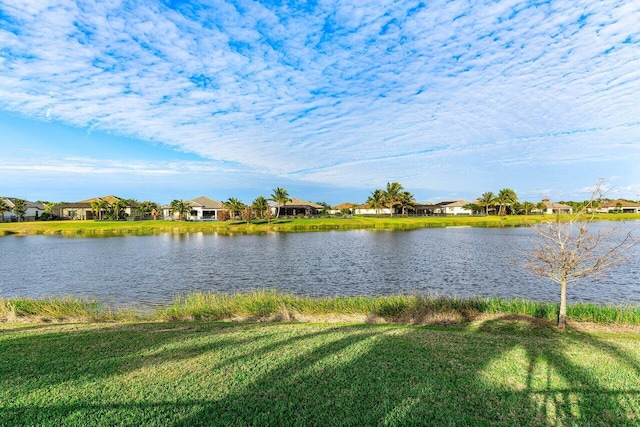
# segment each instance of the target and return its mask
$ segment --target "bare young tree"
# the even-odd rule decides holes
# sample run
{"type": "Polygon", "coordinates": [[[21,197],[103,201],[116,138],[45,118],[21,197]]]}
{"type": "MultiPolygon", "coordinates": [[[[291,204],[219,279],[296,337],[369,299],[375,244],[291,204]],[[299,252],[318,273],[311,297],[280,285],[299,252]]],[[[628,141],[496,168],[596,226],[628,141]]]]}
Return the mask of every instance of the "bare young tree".
{"type": "Polygon", "coordinates": [[[534,226],[535,238],[533,251],[525,260],[526,267],[533,273],[541,277],[547,278],[560,285],[560,303],[557,328],[565,330],[567,322],[566,307],[567,286],[576,283],[580,278],[601,276],[610,268],[627,260],[626,255],[627,251],[638,242],[629,232],[621,236],[618,228],[607,226],[593,230],[596,202],[603,197],[603,184],[601,180],[592,192],[591,199],[576,212],[569,214],[557,214],[544,223],[534,226]]]}

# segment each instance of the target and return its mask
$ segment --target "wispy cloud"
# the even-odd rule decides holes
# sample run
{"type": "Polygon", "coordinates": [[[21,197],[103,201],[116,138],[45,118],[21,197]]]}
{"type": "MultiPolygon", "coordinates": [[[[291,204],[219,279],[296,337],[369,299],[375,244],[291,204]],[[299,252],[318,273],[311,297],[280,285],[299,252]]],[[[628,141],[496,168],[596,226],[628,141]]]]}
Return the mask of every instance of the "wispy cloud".
{"type": "Polygon", "coordinates": [[[626,183],[632,187],[640,182],[637,164],[640,142],[640,26],[640,4],[625,1],[535,2],[358,1],[310,2],[166,2],[0,1],[0,109],[161,143],[217,161],[235,162],[259,174],[339,186],[344,185],[367,188],[398,179],[411,188],[478,191],[506,184],[533,192],[537,186],[581,188],[584,184],[571,174],[579,173],[589,182],[609,168],[626,170],[626,183]]]}

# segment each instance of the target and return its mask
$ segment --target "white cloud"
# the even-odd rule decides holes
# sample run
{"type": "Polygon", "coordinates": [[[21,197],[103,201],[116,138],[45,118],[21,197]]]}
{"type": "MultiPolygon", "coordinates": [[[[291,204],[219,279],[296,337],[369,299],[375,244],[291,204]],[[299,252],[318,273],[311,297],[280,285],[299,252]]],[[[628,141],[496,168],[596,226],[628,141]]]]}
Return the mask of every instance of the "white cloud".
{"type": "MultiPolygon", "coordinates": [[[[566,170],[621,168],[627,171],[628,186],[638,185],[640,173],[628,165],[640,146],[640,105],[635,101],[640,90],[640,6],[628,1],[582,1],[578,3],[472,2],[335,2],[319,4],[309,13],[285,5],[268,7],[255,2],[181,3],[176,10],[158,2],[0,2],[0,9],[8,19],[0,28],[0,109],[164,143],[217,161],[236,162],[253,171],[338,186],[348,184],[365,188],[401,179],[406,187],[481,190],[501,179],[531,186],[517,171],[532,165],[545,186],[562,182],[566,170]]],[[[571,188],[580,187],[572,177],[571,188]]]]}

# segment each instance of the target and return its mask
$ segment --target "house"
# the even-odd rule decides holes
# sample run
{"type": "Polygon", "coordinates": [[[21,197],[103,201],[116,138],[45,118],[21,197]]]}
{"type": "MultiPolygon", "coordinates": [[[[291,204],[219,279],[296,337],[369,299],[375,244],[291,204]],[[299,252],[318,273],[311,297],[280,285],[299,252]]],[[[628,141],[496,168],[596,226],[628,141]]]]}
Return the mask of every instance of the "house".
{"type": "Polygon", "coordinates": [[[538,210],[538,212],[549,214],[569,214],[573,213],[573,209],[571,206],[563,204],[551,202],[549,199],[544,199],[540,202],[546,206],[542,211],[538,210]]]}
{"type": "Polygon", "coordinates": [[[329,214],[334,215],[338,215],[342,214],[346,212],[349,213],[353,213],[353,209],[358,206],[357,205],[353,203],[346,202],[334,206],[330,211],[329,209],[329,214]]]}
{"type": "Polygon", "coordinates": [[[433,214],[438,215],[470,215],[474,212],[470,209],[463,207],[469,204],[469,202],[465,200],[456,200],[454,201],[446,201],[440,202],[435,205],[433,209],[433,214]]]}
{"type": "Polygon", "coordinates": [[[314,216],[318,215],[320,211],[324,209],[323,206],[317,204],[312,202],[303,200],[298,198],[291,198],[288,202],[280,206],[278,212],[278,207],[272,207],[273,214],[278,214],[279,211],[279,217],[288,216],[306,216],[304,217],[314,216]]]}
{"type": "Polygon", "coordinates": [[[625,213],[640,213],[640,203],[633,202],[626,200],[619,199],[601,203],[599,208],[595,211],[601,213],[618,212],[625,213]]]}
{"type": "Polygon", "coordinates": [[[368,216],[377,215],[391,215],[392,212],[391,209],[384,207],[376,209],[371,207],[367,204],[362,204],[354,207],[352,209],[353,214],[358,215],[368,216]]]}
{"type": "MultiPolygon", "coordinates": [[[[191,211],[186,216],[186,220],[202,221],[209,220],[218,220],[219,216],[222,211],[228,211],[221,202],[218,201],[205,196],[201,196],[185,202],[191,206],[191,211]]],[[[171,211],[171,207],[167,205],[162,207],[163,215],[164,219],[177,219],[178,214],[171,211]]]]}
{"type": "Polygon", "coordinates": [[[415,204],[414,206],[413,215],[418,216],[431,216],[435,215],[435,210],[439,207],[435,204],[427,202],[426,204],[415,204]]]}
{"type": "Polygon", "coordinates": [[[53,210],[53,215],[59,219],[88,220],[92,220],[104,218],[109,212],[110,207],[114,205],[117,201],[123,205],[122,213],[127,217],[132,216],[137,207],[137,203],[111,195],[101,197],[97,197],[76,202],[70,203],[62,203],[55,206],[53,210]],[[93,202],[104,202],[104,207],[97,213],[92,206],[93,202]]]}
{"type": "MultiPolygon", "coordinates": [[[[21,221],[33,221],[38,220],[45,211],[44,205],[42,203],[27,201],[25,199],[26,209],[27,207],[26,213],[22,216],[21,221]]],[[[17,221],[18,219],[16,215],[13,211],[15,204],[16,200],[20,200],[17,198],[10,197],[8,198],[4,198],[2,199],[9,209],[9,211],[2,213],[0,220],[5,221],[17,221]]]]}
{"type": "Polygon", "coordinates": [[[192,208],[190,215],[192,220],[218,220],[219,213],[227,210],[221,202],[204,196],[188,201],[192,208]]]}

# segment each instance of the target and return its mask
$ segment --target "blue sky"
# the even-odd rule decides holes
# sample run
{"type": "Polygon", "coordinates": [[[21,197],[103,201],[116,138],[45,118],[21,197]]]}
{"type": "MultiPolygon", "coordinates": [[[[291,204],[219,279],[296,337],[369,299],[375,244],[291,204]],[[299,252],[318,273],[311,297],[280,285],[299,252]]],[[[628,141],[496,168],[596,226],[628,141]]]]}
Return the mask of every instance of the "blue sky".
{"type": "Polygon", "coordinates": [[[522,200],[583,200],[598,179],[605,179],[611,197],[640,199],[640,2],[632,1],[263,1],[90,1],[0,0],[0,194],[34,200],[71,201],[110,194],[162,203],[205,195],[221,200],[236,196],[247,203],[281,185],[293,196],[332,203],[364,201],[372,190],[398,180],[422,202],[456,198],[474,199],[484,192],[513,187],[522,200]]]}

